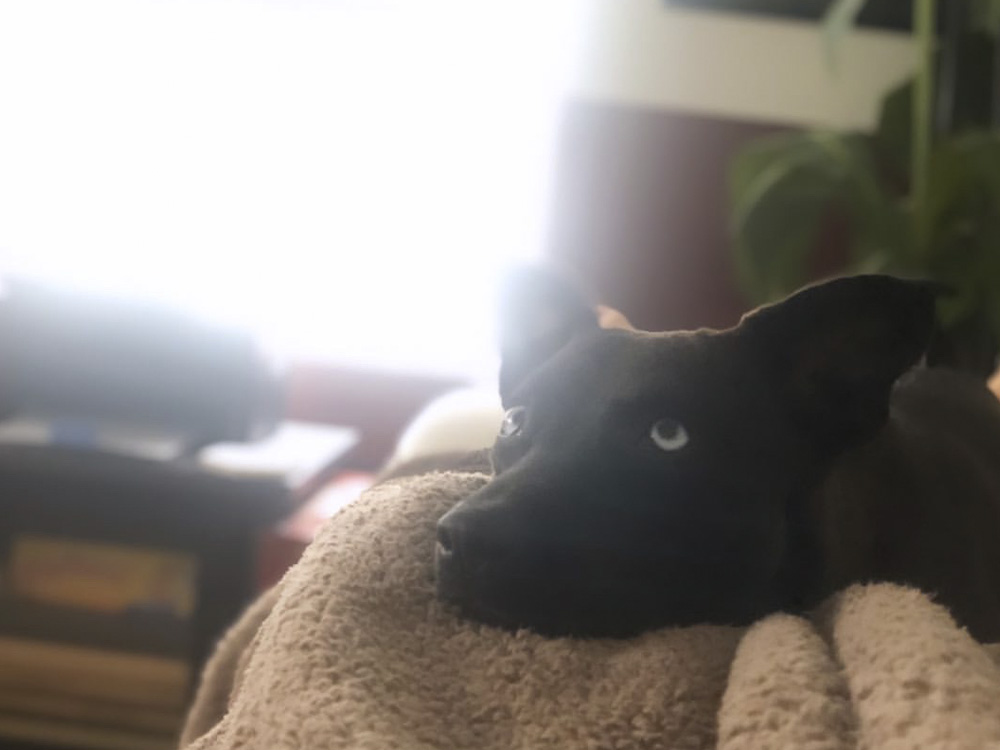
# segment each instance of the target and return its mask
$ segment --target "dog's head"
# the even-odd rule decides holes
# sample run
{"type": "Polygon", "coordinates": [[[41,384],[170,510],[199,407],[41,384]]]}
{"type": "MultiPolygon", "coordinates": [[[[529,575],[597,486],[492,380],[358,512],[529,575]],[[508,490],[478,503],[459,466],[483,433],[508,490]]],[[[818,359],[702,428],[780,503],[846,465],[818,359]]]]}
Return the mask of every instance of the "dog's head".
{"type": "Polygon", "coordinates": [[[879,276],[845,278],[805,289],[782,302],[755,310],[730,330],[659,333],[601,329],[585,300],[568,287],[537,271],[517,278],[508,294],[502,334],[501,397],[507,414],[493,450],[495,479],[440,519],[437,555],[438,593],[476,619],[507,627],[527,627],[550,635],[625,636],[655,627],[708,622],[740,624],[790,604],[789,557],[799,533],[797,504],[844,450],[873,436],[887,420],[892,383],[920,359],[932,327],[934,296],[925,285],[879,276]]]}

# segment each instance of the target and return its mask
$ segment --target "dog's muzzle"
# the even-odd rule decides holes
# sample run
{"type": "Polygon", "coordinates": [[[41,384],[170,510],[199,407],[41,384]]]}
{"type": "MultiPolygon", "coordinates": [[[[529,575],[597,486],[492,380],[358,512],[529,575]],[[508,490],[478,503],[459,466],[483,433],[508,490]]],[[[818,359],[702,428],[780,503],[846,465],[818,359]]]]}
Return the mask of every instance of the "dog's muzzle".
{"type": "Polygon", "coordinates": [[[474,587],[476,577],[485,565],[483,552],[468,542],[468,532],[461,528],[461,523],[449,514],[437,524],[437,542],[435,548],[435,562],[438,595],[444,600],[462,604],[474,587]]]}

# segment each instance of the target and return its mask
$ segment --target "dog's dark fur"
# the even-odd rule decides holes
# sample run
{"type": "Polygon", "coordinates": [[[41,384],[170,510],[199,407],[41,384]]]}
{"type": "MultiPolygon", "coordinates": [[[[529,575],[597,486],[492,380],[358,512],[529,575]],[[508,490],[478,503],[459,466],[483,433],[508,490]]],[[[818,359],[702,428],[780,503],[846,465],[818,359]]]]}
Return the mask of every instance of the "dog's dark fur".
{"type": "Polygon", "coordinates": [[[934,295],[926,285],[877,276],[855,277],[818,285],[747,315],[735,329],[657,334],[600,329],[582,297],[545,275],[529,272],[512,286],[502,344],[501,396],[510,418],[492,453],[496,478],[439,521],[438,593],[478,620],[555,635],[626,636],[656,627],[706,622],[744,624],[771,611],[805,609],[851,581],[884,580],[911,584],[935,594],[978,639],[1000,639],[1000,404],[980,381],[957,372],[919,367],[933,324],[934,295]]]}

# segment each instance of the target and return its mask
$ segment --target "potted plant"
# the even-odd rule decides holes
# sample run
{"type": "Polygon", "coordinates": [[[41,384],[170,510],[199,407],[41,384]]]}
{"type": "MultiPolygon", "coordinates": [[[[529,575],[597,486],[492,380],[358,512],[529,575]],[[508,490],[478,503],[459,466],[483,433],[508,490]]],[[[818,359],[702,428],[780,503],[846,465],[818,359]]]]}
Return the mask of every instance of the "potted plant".
{"type": "MultiPolygon", "coordinates": [[[[884,97],[877,126],[872,132],[796,131],[754,141],[737,156],[730,175],[738,280],[752,302],[761,303],[785,295],[813,278],[821,234],[837,223],[846,231],[838,266],[843,273],[883,272],[938,281],[950,292],[941,296],[938,308],[939,330],[928,358],[983,373],[993,372],[1000,352],[1000,22],[1000,0],[949,0],[939,8],[934,0],[913,0],[913,30],[920,53],[916,75],[884,97]]],[[[823,24],[830,51],[863,5],[865,0],[836,0],[823,24]]]]}

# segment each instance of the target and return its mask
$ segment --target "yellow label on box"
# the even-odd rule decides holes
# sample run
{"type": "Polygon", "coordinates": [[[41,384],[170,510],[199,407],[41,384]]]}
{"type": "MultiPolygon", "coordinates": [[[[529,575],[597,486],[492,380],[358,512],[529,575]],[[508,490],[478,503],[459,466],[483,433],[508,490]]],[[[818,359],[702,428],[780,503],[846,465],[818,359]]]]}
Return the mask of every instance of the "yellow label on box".
{"type": "Polygon", "coordinates": [[[180,618],[189,618],[195,606],[197,563],[192,555],[146,548],[76,541],[36,536],[23,536],[14,540],[10,561],[10,582],[15,595],[51,604],[83,608],[108,614],[121,614],[131,611],[158,612],[180,618]]]}

